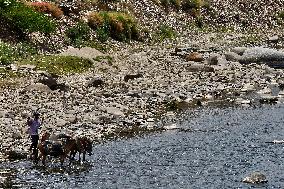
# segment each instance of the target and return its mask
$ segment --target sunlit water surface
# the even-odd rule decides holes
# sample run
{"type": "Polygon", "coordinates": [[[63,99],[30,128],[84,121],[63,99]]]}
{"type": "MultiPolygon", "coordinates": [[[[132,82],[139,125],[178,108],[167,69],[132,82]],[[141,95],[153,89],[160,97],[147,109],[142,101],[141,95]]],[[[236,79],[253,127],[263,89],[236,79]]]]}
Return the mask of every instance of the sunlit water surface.
{"type": "Polygon", "coordinates": [[[36,166],[28,161],[6,163],[0,164],[0,174],[7,187],[14,188],[129,188],[231,188],[284,188],[284,144],[272,144],[266,142],[284,139],[284,105],[267,106],[260,107],[215,109],[202,109],[184,116],[177,126],[185,129],[185,131],[175,130],[152,134],[146,136],[107,142],[102,144],[93,145],[93,156],[87,157],[88,161],[82,164],[78,162],[70,166],[66,165],[62,168],[56,163],[49,162],[48,167],[36,166]],[[252,185],[241,182],[243,178],[255,171],[259,171],[267,175],[268,183],[259,185],[252,185]]]}

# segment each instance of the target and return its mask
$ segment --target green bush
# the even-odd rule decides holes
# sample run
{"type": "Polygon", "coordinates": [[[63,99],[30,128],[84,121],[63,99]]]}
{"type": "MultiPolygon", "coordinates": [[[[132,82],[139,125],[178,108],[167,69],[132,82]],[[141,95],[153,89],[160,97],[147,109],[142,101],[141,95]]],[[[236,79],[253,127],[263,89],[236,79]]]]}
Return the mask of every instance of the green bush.
{"type": "Polygon", "coordinates": [[[158,31],[156,35],[159,41],[164,41],[166,39],[172,39],[176,37],[177,37],[177,33],[174,29],[169,26],[162,24],[164,25],[160,25],[158,29],[158,31]]]}
{"type": "Polygon", "coordinates": [[[37,32],[50,33],[54,31],[56,27],[55,23],[46,16],[40,13],[36,12],[30,7],[29,7],[22,3],[18,2],[14,0],[0,0],[0,17],[1,17],[10,23],[23,32],[37,32]]]}
{"type": "Polygon", "coordinates": [[[284,11],[280,11],[278,15],[278,19],[279,18],[283,20],[284,20],[284,11]]]}
{"type": "Polygon", "coordinates": [[[117,12],[95,12],[90,14],[88,19],[88,23],[90,27],[96,30],[99,39],[103,41],[106,41],[108,37],[111,37],[119,41],[125,41],[133,39],[136,40],[138,39],[138,33],[137,24],[134,18],[130,15],[125,13],[117,12]]]}
{"type": "Polygon", "coordinates": [[[67,37],[71,40],[72,44],[76,46],[81,46],[84,42],[89,40],[90,34],[90,27],[84,22],[78,22],[76,26],[69,28],[66,32],[67,37]]]}
{"type": "Polygon", "coordinates": [[[181,0],[160,0],[161,5],[163,5],[166,9],[170,8],[174,8],[179,9],[181,6],[181,0]]]}
{"type": "Polygon", "coordinates": [[[53,73],[57,75],[67,74],[72,73],[81,73],[85,71],[86,71],[93,66],[93,63],[88,59],[72,56],[46,56],[38,55],[40,56],[31,57],[33,58],[23,60],[18,62],[20,64],[28,64],[35,65],[38,69],[48,71],[49,73],[53,73]]]}

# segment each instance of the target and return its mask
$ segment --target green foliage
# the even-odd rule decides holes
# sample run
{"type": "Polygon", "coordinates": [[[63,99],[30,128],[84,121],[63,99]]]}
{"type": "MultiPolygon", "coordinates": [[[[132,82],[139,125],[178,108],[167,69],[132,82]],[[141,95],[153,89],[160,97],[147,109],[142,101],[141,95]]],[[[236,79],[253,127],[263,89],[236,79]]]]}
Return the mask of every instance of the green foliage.
{"type": "Polygon", "coordinates": [[[46,16],[40,13],[36,12],[30,7],[29,7],[22,3],[18,2],[14,0],[0,0],[0,17],[1,17],[10,23],[23,32],[37,32],[50,33],[54,31],[56,27],[55,23],[46,16]]]}
{"type": "Polygon", "coordinates": [[[11,45],[7,43],[1,42],[0,43],[0,64],[3,65],[8,65],[12,63],[17,60],[19,60],[23,58],[26,58],[32,55],[37,54],[37,49],[34,47],[26,43],[19,43],[15,45],[11,45]]]}
{"type": "Polygon", "coordinates": [[[76,26],[69,28],[66,32],[67,37],[71,40],[71,43],[75,46],[80,46],[85,42],[83,41],[88,41],[90,36],[90,27],[84,22],[78,22],[76,26]]]}
{"type": "Polygon", "coordinates": [[[110,37],[119,41],[127,41],[132,39],[137,40],[138,38],[138,33],[137,24],[134,18],[130,15],[125,13],[117,12],[94,12],[89,15],[88,22],[89,26],[95,30],[97,34],[99,40],[104,42],[105,41],[110,37]]]}
{"type": "Polygon", "coordinates": [[[283,20],[284,20],[284,11],[280,11],[278,15],[278,19],[279,18],[283,20]]]}
{"type": "Polygon", "coordinates": [[[156,36],[155,38],[159,41],[164,41],[166,39],[172,39],[177,37],[177,33],[174,29],[169,26],[162,24],[164,25],[160,25],[158,29],[158,33],[157,31],[156,36]]]}
{"type": "Polygon", "coordinates": [[[166,9],[170,8],[174,8],[179,9],[181,6],[181,0],[160,0],[162,6],[163,5],[166,9]]]}
{"type": "Polygon", "coordinates": [[[93,66],[93,64],[89,59],[79,58],[81,57],[67,56],[36,56],[32,58],[19,61],[19,64],[28,64],[35,65],[38,69],[48,71],[49,73],[53,73],[59,75],[67,74],[72,73],[81,73],[85,71],[86,71],[93,66]]]}

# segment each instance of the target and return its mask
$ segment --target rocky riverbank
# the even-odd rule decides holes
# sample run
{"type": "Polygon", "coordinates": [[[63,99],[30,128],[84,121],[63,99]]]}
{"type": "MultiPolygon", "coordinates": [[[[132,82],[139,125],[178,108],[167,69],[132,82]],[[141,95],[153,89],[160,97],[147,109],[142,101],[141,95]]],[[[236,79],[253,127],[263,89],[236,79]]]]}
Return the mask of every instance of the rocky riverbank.
{"type": "Polygon", "coordinates": [[[85,73],[56,77],[42,71],[37,71],[35,66],[27,65],[18,67],[14,65],[11,66],[15,72],[27,72],[31,73],[30,77],[11,80],[9,84],[1,88],[0,105],[0,128],[1,152],[12,150],[27,151],[30,142],[27,133],[26,118],[38,109],[44,119],[41,132],[48,131],[54,133],[66,133],[74,136],[85,135],[97,141],[151,131],[170,128],[166,125],[156,124],[162,119],[169,119],[174,118],[179,110],[200,106],[206,106],[219,103],[230,105],[253,105],[263,103],[283,103],[284,91],[284,70],[274,68],[283,66],[284,52],[271,48],[268,43],[262,47],[232,47],[224,44],[220,46],[216,43],[207,44],[201,41],[193,43],[183,41],[170,43],[163,46],[147,46],[131,45],[109,54],[104,54],[94,49],[88,48],[76,49],[71,47],[62,54],[74,55],[88,58],[93,61],[94,67],[85,73]],[[269,67],[264,63],[270,63],[269,67]]]}

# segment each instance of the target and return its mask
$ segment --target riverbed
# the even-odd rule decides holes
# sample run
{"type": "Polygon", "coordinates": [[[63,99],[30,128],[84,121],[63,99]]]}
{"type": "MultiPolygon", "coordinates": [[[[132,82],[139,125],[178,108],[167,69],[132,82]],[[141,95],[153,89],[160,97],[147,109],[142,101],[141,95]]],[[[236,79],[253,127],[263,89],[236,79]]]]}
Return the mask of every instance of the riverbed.
{"type": "Polygon", "coordinates": [[[195,188],[284,188],[284,144],[274,144],[268,142],[284,139],[283,125],[284,121],[284,107],[282,103],[276,105],[265,105],[254,107],[202,108],[186,112],[174,123],[178,129],[132,138],[116,140],[94,145],[93,150],[94,154],[83,163],[75,162],[70,165],[66,162],[65,166],[61,168],[59,163],[50,161],[46,167],[39,165],[35,166],[31,161],[4,162],[0,164],[0,176],[3,187],[10,188],[195,188]],[[257,185],[242,183],[243,178],[256,171],[263,173],[267,177],[268,183],[257,185]]]}

